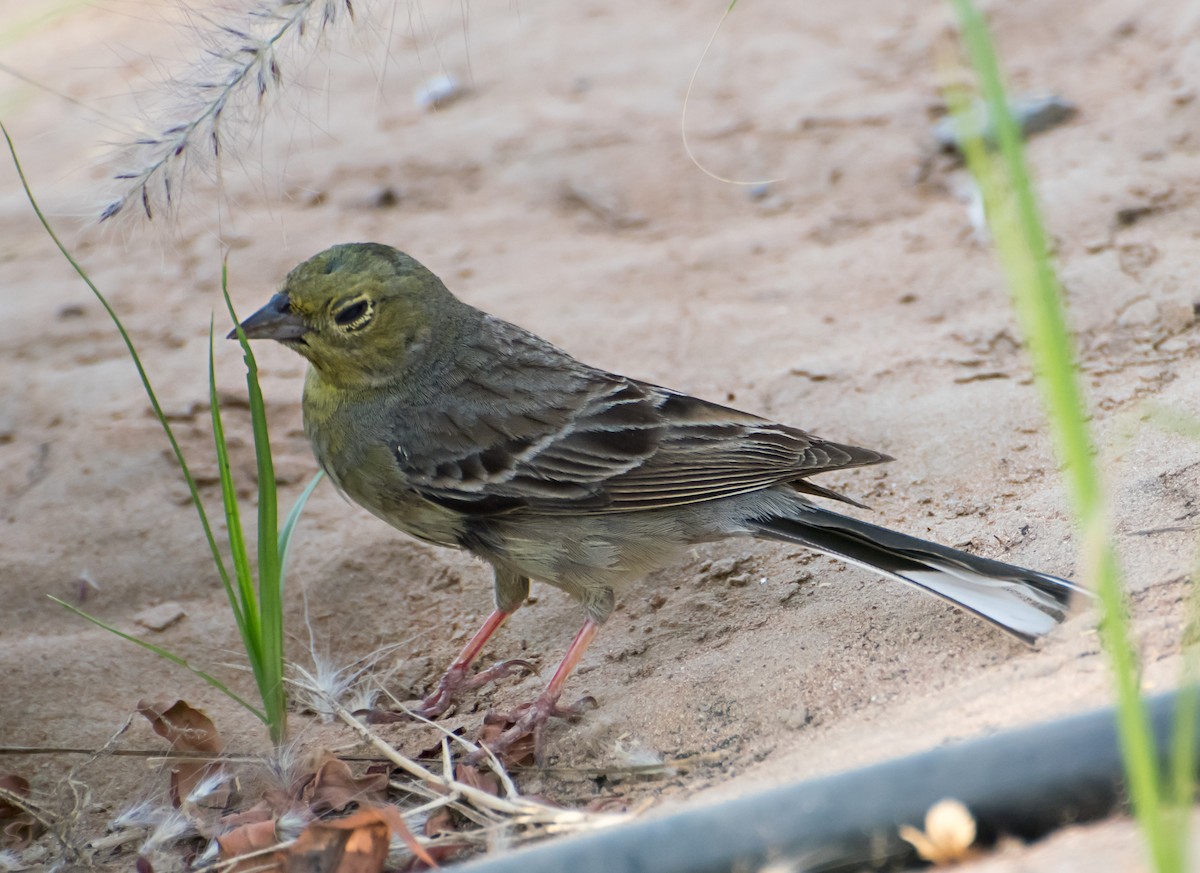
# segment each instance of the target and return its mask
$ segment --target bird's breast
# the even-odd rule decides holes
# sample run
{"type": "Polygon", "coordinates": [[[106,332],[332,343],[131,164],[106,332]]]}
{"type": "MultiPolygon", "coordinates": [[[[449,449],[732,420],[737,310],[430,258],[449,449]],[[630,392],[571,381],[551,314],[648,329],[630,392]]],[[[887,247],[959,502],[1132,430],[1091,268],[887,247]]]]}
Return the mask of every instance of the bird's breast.
{"type": "Polygon", "coordinates": [[[394,527],[425,541],[446,546],[458,546],[461,523],[458,514],[431,503],[411,488],[397,461],[397,435],[391,432],[385,401],[337,395],[310,370],[303,399],[304,427],[317,461],[338,488],[353,501],[394,527]]]}

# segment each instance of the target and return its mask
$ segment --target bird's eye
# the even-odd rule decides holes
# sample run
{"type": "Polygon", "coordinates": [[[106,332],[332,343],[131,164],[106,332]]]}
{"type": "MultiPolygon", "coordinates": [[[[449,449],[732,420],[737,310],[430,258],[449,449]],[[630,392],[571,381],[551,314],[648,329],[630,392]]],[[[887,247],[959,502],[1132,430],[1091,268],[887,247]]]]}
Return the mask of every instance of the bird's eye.
{"type": "Polygon", "coordinates": [[[359,299],[345,305],[335,312],[334,320],[339,326],[348,331],[360,329],[369,322],[373,314],[373,307],[370,301],[366,299],[359,299]]]}

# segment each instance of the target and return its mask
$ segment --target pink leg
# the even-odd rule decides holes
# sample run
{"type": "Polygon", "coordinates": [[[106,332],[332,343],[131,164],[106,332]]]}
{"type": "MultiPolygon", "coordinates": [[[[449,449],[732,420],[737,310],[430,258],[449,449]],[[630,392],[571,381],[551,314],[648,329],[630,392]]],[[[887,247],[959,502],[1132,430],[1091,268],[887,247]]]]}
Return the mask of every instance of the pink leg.
{"type": "Polygon", "coordinates": [[[515,723],[488,746],[494,754],[502,755],[516,742],[532,733],[534,737],[535,759],[540,766],[543,760],[542,739],[546,722],[553,717],[569,718],[580,715],[584,710],[595,706],[595,701],[587,697],[575,705],[559,706],[558,702],[568,677],[576,667],[599,630],[600,625],[589,617],[577,634],[544,691],[534,702],[518,708],[509,719],[515,723]]]}
{"type": "Polygon", "coordinates": [[[583,655],[594,639],[600,627],[596,622],[588,618],[577,634],[555,672],[541,697],[552,697],[555,702],[561,694],[566,681],[570,674],[577,666],[583,655]]]}
{"type": "Polygon", "coordinates": [[[531,663],[517,659],[501,662],[468,678],[467,671],[489,639],[513,612],[496,609],[488,617],[480,629],[476,632],[441,678],[436,689],[413,711],[426,718],[436,718],[445,713],[460,691],[475,689],[497,679],[510,675],[514,668],[521,667],[537,672],[531,663]]]}

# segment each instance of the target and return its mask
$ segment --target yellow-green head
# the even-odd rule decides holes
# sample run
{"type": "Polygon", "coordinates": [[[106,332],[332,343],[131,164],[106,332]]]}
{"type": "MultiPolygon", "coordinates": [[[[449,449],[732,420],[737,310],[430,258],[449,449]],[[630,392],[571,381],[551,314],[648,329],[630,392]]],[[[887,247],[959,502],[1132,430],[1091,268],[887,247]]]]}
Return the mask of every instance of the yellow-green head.
{"type": "Polygon", "coordinates": [[[453,297],[435,275],[405,253],[381,244],[357,243],[333,246],[291,270],[281,289],[264,307],[243,321],[241,326],[249,338],[275,339],[305,357],[325,380],[342,389],[368,388],[399,381],[422,359],[453,346],[461,326],[473,310],[453,297]]]}

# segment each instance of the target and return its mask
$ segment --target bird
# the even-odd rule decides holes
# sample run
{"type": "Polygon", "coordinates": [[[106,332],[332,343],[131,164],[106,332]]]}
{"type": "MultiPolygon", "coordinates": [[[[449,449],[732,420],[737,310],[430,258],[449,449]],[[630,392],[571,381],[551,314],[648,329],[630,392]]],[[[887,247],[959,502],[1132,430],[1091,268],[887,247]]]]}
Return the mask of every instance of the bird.
{"type": "Polygon", "coordinates": [[[553,676],[534,701],[514,711],[513,723],[490,744],[496,754],[532,734],[540,761],[545,727],[551,718],[578,716],[588,701],[568,705],[561,700],[567,680],[629,584],[676,561],[693,545],[747,536],[807,547],[933,594],[1030,644],[1063,621],[1080,586],[1066,579],[950,548],[836,512],[818,501],[863,504],[809,480],[816,474],[892,461],[882,452],[827,440],[806,431],[583,363],[539,336],[461,301],[433,273],[409,255],[380,243],[347,243],[326,249],[290,270],[277,293],[228,335],[277,341],[308,360],[302,404],[305,431],[320,466],[343,494],[392,526],[424,542],[471,552],[493,567],[494,609],[414,712],[425,718],[439,718],[463,695],[528,664],[509,660],[471,674],[471,666],[492,635],[528,598],[531,579],[555,586],[581,602],[585,619],[553,676]]]}

